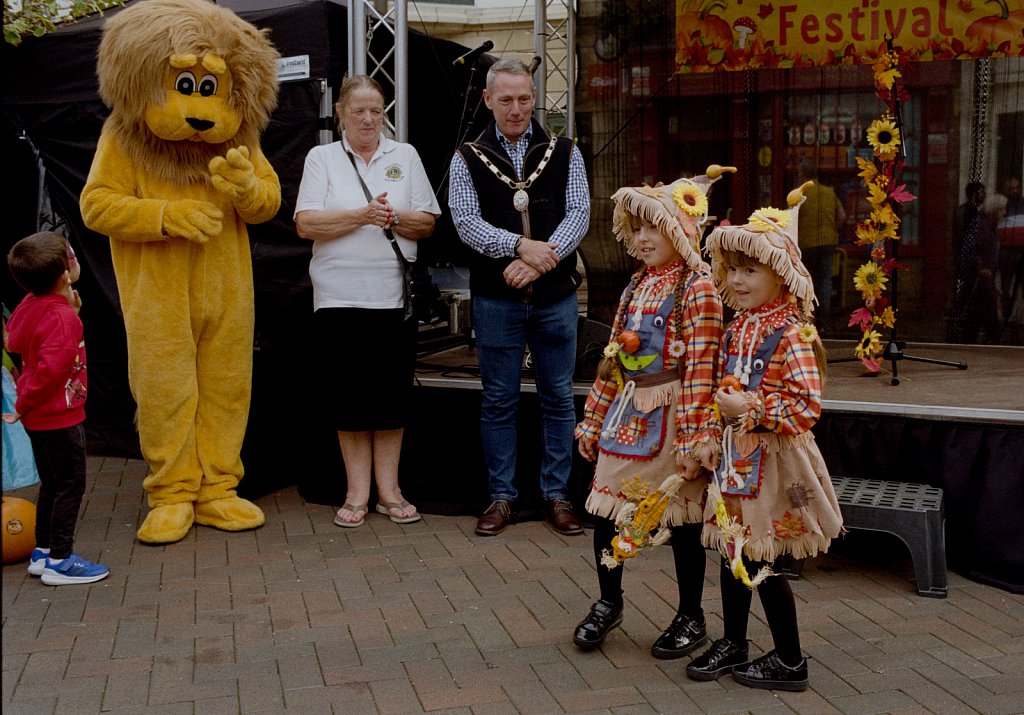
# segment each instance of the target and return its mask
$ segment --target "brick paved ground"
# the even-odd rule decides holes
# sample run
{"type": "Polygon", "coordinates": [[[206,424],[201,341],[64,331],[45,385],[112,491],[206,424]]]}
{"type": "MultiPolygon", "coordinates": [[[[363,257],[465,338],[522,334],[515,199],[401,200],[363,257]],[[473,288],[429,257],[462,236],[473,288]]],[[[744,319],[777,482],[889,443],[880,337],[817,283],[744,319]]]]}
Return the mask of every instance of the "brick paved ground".
{"type": "MultiPolygon", "coordinates": [[[[337,529],[330,508],[305,504],[292,488],[259,499],[268,516],[265,528],[235,535],[199,527],[182,542],[168,547],[146,547],[133,539],[144,505],[141,484],[146,465],[134,460],[94,458],[77,541],[78,550],[111,566],[112,576],[94,585],[51,588],[25,575],[24,563],[3,567],[3,713],[43,713],[371,713],[809,713],[1019,713],[1024,711],[1024,598],[951,575],[948,600],[917,597],[909,558],[873,558],[852,541],[808,565],[795,585],[805,651],[811,658],[811,690],[796,694],[748,690],[730,679],[701,684],[685,679],[683,661],[655,661],[646,650],[673,615],[675,592],[669,548],[656,549],[627,565],[625,622],[598,652],[580,653],[570,642],[570,633],[595,596],[590,537],[559,537],[540,523],[517,524],[495,539],[475,537],[471,517],[427,516],[421,524],[399,526],[374,513],[362,529],[337,529]]],[[[710,554],[704,604],[712,637],[722,634],[717,562],[710,554]]],[[[757,600],[750,630],[754,652],[772,647],[757,600]]],[[[35,497],[31,488],[13,494],[35,497]]]]}

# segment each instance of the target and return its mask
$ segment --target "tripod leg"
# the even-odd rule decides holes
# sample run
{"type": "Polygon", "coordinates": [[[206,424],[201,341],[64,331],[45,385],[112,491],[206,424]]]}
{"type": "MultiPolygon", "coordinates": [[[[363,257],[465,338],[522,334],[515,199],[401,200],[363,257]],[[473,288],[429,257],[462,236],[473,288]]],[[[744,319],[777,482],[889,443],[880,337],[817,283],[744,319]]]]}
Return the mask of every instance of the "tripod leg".
{"type": "Polygon", "coordinates": [[[954,367],[961,370],[966,370],[969,366],[963,362],[941,360],[937,359],[920,357],[907,355],[902,355],[903,359],[919,362],[954,367]]]}

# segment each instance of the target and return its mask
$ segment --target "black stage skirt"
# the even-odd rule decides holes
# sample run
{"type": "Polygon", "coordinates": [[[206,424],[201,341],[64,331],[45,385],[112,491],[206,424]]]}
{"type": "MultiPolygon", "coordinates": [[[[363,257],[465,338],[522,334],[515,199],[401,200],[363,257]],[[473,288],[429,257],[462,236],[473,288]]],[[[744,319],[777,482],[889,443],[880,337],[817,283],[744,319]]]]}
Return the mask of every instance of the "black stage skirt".
{"type": "Polygon", "coordinates": [[[411,403],[416,354],[416,324],[414,320],[403,321],[404,309],[320,308],[314,315],[321,389],[318,399],[323,417],[339,431],[353,432],[397,429],[405,427],[411,403]]]}

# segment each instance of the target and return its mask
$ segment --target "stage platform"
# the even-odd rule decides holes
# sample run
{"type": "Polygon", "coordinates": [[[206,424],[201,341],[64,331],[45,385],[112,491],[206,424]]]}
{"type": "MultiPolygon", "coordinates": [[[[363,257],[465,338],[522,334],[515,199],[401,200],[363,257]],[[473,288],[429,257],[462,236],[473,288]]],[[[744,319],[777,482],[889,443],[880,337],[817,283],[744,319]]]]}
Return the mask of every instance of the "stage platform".
{"type": "MultiPolygon", "coordinates": [[[[822,410],[827,413],[881,415],[950,421],[1015,425],[1024,425],[1024,348],[1015,347],[926,344],[909,344],[904,352],[910,356],[968,364],[967,370],[904,359],[898,363],[899,385],[892,385],[890,363],[884,363],[881,373],[869,374],[859,361],[830,363],[822,410]]],[[[425,387],[480,390],[479,369],[475,350],[465,344],[422,357],[418,362],[417,383],[425,387]]],[[[846,341],[825,341],[830,359],[852,357],[853,343],[846,341]]],[[[535,391],[529,369],[523,373],[523,392],[535,391]]],[[[575,394],[585,396],[590,388],[590,381],[576,381],[575,394]]]]}

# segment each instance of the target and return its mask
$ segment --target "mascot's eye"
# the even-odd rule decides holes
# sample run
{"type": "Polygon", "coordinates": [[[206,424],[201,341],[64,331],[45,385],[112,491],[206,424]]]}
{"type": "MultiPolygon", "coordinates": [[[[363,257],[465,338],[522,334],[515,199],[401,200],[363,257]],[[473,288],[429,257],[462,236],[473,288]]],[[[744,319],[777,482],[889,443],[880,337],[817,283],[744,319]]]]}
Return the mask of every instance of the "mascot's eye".
{"type": "Polygon", "coordinates": [[[216,94],[218,86],[218,82],[215,76],[211,75],[205,75],[200,79],[199,86],[199,92],[201,96],[207,97],[216,94]]]}
{"type": "Polygon", "coordinates": [[[192,72],[185,71],[179,74],[175,82],[175,89],[179,92],[185,95],[190,95],[194,93],[196,85],[196,78],[192,72]]]}
{"type": "Polygon", "coordinates": [[[665,326],[665,318],[660,315],[656,315],[653,320],[653,324],[655,328],[659,329],[665,326]]]}

